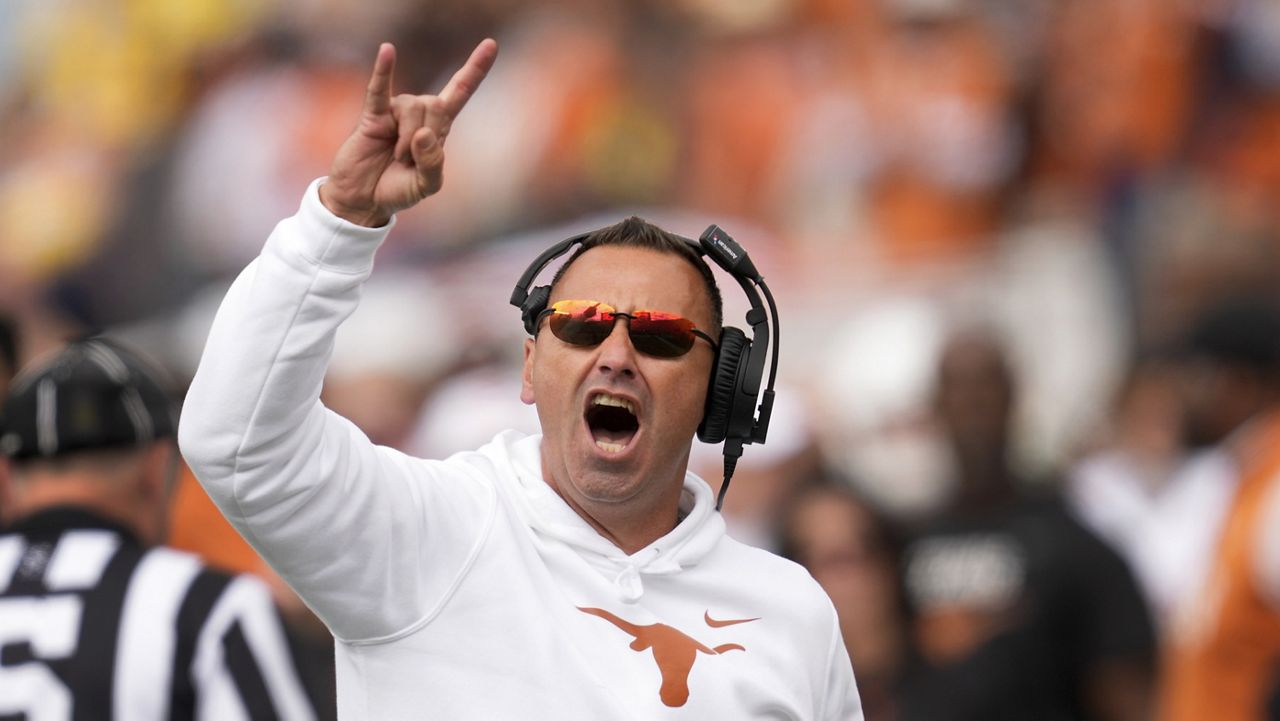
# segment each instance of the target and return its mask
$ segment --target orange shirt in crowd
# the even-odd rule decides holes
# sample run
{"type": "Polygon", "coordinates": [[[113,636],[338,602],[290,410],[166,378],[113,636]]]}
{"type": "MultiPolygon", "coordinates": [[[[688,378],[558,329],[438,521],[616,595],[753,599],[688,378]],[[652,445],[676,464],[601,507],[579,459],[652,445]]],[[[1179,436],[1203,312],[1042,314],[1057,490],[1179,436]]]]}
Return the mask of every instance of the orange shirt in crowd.
{"type": "Polygon", "coordinates": [[[1236,455],[1241,467],[1239,484],[1226,521],[1209,580],[1183,617],[1178,618],[1166,660],[1160,721],[1254,721],[1263,718],[1268,696],[1275,691],[1276,671],[1280,666],[1280,600],[1265,591],[1260,582],[1260,544],[1269,509],[1280,490],[1280,413],[1257,422],[1257,427],[1249,429],[1236,455]]]}

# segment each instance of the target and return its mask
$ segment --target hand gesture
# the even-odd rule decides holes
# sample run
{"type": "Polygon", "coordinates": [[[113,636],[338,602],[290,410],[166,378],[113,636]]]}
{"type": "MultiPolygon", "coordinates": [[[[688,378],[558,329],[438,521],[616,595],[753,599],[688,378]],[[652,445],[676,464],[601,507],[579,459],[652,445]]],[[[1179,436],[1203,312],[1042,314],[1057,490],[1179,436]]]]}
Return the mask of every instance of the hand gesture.
{"type": "Polygon", "coordinates": [[[391,95],[391,87],[396,55],[394,46],[384,42],[379,49],[358,125],[338,150],[332,163],[328,179],[320,188],[320,200],[334,214],[356,224],[372,227],[385,225],[394,213],[412,206],[441,189],[445,142],[452,123],[490,70],[497,55],[497,43],[487,38],[477,46],[461,69],[456,72],[439,95],[391,95]]]}

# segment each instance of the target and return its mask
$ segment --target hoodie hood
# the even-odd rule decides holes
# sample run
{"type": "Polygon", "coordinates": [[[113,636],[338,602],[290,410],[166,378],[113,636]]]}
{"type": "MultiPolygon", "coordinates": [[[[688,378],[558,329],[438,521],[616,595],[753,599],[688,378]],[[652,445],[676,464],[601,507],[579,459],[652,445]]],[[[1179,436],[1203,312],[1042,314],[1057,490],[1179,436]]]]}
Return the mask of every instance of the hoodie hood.
{"type": "Polygon", "coordinates": [[[633,554],[628,554],[600,534],[580,516],[545,482],[541,472],[541,434],[524,435],[516,431],[504,431],[485,450],[512,471],[513,487],[508,490],[515,509],[542,540],[564,544],[617,586],[621,600],[630,603],[638,601],[644,594],[644,577],[675,574],[695,565],[711,551],[725,534],[724,519],[715,511],[714,495],[709,485],[695,474],[686,472],[679,506],[684,517],[673,530],[633,554]]]}

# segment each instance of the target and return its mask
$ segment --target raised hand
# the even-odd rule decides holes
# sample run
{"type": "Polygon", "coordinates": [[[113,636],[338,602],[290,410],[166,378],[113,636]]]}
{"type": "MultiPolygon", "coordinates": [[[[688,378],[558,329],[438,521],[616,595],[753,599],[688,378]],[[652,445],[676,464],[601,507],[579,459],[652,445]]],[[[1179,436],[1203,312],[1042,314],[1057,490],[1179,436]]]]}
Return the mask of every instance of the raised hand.
{"type": "Polygon", "coordinates": [[[394,46],[386,42],[380,46],[357,127],[338,150],[333,160],[328,179],[320,188],[320,200],[334,214],[356,224],[372,227],[385,225],[394,213],[412,206],[441,188],[444,157],[444,144],[454,120],[486,76],[497,55],[497,43],[487,38],[477,46],[461,69],[457,71],[438,95],[391,95],[396,55],[394,46]]]}

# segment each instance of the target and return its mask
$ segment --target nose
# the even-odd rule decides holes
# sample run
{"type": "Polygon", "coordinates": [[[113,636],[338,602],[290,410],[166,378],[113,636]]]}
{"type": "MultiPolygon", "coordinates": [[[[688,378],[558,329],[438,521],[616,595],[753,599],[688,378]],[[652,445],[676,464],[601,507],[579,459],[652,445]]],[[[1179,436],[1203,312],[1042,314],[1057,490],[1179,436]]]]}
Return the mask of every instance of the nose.
{"type": "Polygon", "coordinates": [[[606,373],[617,373],[627,376],[635,375],[636,351],[630,340],[628,333],[627,319],[620,317],[615,324],[611,333],[600,345],[597,357],[597,368],[606,373]]]}

